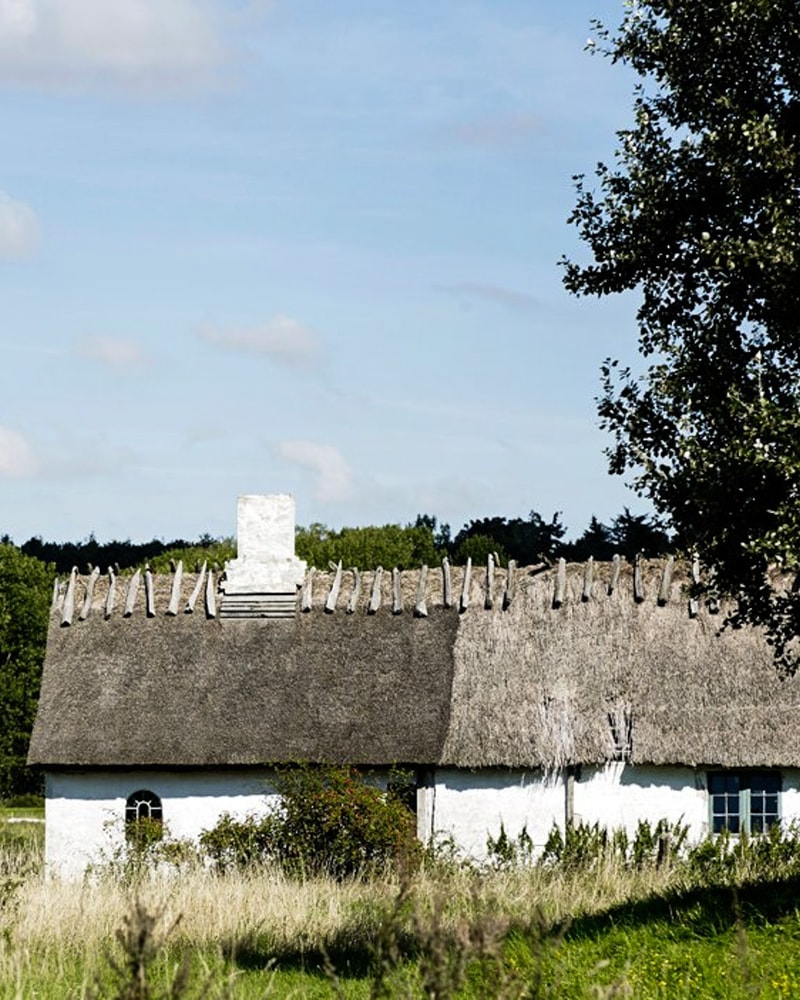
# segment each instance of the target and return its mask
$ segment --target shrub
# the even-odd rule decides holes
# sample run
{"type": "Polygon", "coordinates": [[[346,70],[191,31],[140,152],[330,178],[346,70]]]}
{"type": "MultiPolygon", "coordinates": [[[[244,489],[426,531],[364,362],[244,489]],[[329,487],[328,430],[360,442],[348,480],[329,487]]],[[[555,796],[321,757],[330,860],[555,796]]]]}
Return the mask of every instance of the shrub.
{"type": "Polygon", "coordinates": [[[687,855],[687,867],[690,878],[702,886],[728,885],[735,886],[754,881],[784,879],[800,874],[800,830],[795,826],[783,827],[779,824],[774,824],[763,834],[751,836],[744,833],[738,837],[732,836],[727,830],[709,837],[692,848],[687,855]]]}
{"type": "Polygon", "coordinates": [[[595,824],[581,823],[567,827],[564,833],[554,824],[539,860],[542,865],[590,872],[605,863],[614,862],[626,868],[638,869],[672,863],[681,856],[689,830],[685,825],[661,819],[653,826],[646,820],[640,820],[632,841],[623,827],[610,831],[595,824]]]}
{"type": "Polygon", "coordinates": [[[527,831],[527,826],[524,826],[516,838],[509,837],[502,822],[497,838],[487,836],[487,854],[491,867],[498,869],[513,868],[530,864],[533,860],[534,848],[533,842],[527,831]]]}
{"type": "MultiPolygon", "coordinates": [[[[421,848],[416,838],[416,821],[413,813],[393,790],[384,791],[351,767],[319,767],[308,765],[296,765],[279,771],[277,783],[280,801],[277,807],[264,816],[237,820],[228,815],[223,816],[214,828],[201,834],[201,848],[220,871],[246,867],[255,863],[278,863],[288,874],[305,876],[330,875],[338,879],[355,876],[370,877],[392,866],[406,868],[418,866],[421,856],[421,848]]],[[[394,782],[394,787],[401,788],[403,783],[394,782]]]]}

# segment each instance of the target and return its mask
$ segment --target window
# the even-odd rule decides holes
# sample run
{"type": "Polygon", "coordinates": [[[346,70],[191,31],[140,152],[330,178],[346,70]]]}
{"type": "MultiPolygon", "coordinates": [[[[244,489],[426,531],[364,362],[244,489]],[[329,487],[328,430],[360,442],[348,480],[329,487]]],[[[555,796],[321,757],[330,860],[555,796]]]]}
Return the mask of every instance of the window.
{"type": "Polygon", "coordinates": [[[131,794],[126,801],[125,817],[126,835],[129,840],[139,842],[144,841],[149,842],[160,839],[163,833],[162,822],[163,816],[161,799],[154,793],[147,790],[140,790],[131,794]]]}
{"type": "Polygon", "coordinates": [[[712,833],[719,833],[726,829],[733,834],[763,832],[780,820],[779,806],[781,781],[779,772],[763,771],[726,771],[709,773],[708,778],[712,833]]]}

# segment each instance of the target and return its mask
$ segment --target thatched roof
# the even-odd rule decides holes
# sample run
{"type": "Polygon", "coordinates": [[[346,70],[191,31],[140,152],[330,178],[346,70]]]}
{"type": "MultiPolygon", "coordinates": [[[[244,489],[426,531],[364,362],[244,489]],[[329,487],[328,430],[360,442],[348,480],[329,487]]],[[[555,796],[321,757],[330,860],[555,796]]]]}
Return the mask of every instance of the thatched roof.
{"type": "Polygon", "coordinates": [[[621,757],[637,762],[733,766],[799,766],[800,754],[794,731],[800,714],[800,678],[780,680],[762,636],[748,629],[718,631],[723,621],[705,606],[689,609],[687,568],[679,566],[665,580],[663,563],[641,564],[635,588],[633,568],[623,562],[611,594],[612,566],[516,570],[493,568],[489,588],[486,567],[471,569],[467,600],[462,597],[464,569],[451,569],[451,607],[446,607],[443,570],[431,568],[420,587],[420,573],[369,572],[354,574],[312,573],[297,594],[294,618],[225,619],[217,580],[205,581],[193,614],[184,611],[198,577],[184,573],[176,590],[171,576],[157,576],[127,596],[128,580],[115,580],[115,606],[108,608],[109,581],[89,578],[74,577],[71,597],[62,588],[54,601],[39,709],[30,750],[30,763],[47,767],[251,765],[292,760],[531,767],[596,762],[621,757]],[[376,607],[375,578],[379,578],[380,604],[376,607]]]}

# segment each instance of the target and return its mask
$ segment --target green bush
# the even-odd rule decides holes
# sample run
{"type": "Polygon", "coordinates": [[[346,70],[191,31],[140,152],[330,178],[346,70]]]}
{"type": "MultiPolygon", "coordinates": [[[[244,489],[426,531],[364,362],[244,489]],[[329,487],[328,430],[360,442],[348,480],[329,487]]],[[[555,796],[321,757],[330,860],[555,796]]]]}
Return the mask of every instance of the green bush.
{"type": "Polygon", "coordinates": [[[800,875],[800,831],[793,825],[785,828],[776,822],[765,834],[733,836],[726,830],[718,834],[707,838],[692,848],[687,855],[687,869],[691,880],[702,886],[736,886],[749,882],[783,879],[800,875]]]}
{"type": "Polygon", "coordinates": [[[370,782],[354,768],[298,765],[280,770],[278,777],[279,805],[263,816],[238,820],[225,814],[213,829],[200,835],[201,849],[220,871],[262,863],[276,863],[292,876],[369,877],[383,872],[387,867],[412,868],[419,864],[422,851],[416,836],[416,817],[392,788],[402,788],[402,782],[391,783],[388,792],[370,782]]]}
{"type": "Polygon", "coordinates": [[[13,795],[0,801],[0,807],[11,809],[43,809],[45,803],[44,796],[40,794],[30,792],[13,795]]]}
{"type": "Polygon", "coordinates": [[[653,827],[648,820],[640,820],[632,840],[622,827],[610,831],[595,824],[581,823],[567,827],[564,833],[554,824],[539,860],[540,865],[590,872],[604,863],[614,862],[632,870],[676,862],[682,854],[689,828],[679,823],[671,823],[662,818],[653,827]]]}
{"type": "Polygon", "coordinates": [[[490,834],[487,838],[487,854],[490,866],[497,869],[505,869],[528,865],[533,861],[534,849],[533,841],[527,831],[527,826],[524,826],[516,838],[509,837],[502,822],[498,836],[494,839],[490,834]]]}

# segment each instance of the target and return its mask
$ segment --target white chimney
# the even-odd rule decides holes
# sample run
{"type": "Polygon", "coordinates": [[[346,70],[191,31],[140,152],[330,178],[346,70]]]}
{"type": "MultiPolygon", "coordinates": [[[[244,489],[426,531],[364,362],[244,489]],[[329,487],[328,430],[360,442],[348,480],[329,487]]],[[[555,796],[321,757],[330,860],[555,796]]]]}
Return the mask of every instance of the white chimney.
{"type": "Polygon", "coordinates": [[[306,562],[295,557],[295,500],[290,494],[241,495],[238,499],[237,534],[237,558],[226,563],[222,588],[224,595],[221,607],[221,617],[286,617],[290,607],[293,616],[297,589],[304,582],[306,562]]]}

